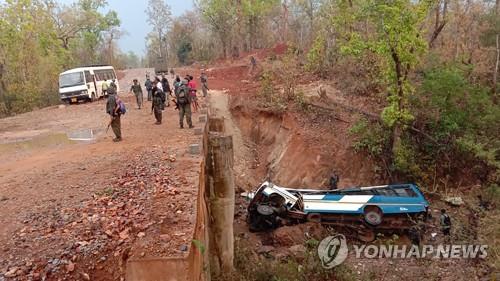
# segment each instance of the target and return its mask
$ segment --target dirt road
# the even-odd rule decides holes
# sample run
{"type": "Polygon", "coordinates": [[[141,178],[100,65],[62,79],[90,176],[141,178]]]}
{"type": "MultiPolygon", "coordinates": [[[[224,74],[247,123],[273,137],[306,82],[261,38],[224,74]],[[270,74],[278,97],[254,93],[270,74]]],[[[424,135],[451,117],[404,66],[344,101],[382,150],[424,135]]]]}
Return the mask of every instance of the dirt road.
{"type": "MultiPolygon", "coordinates": [[[[105,113],[105,99],[98,102],[48,108],[0,120],[0,246],[0,271],[5,277],[20,276],[39,278],[46,276],[62,276],[66,273],[74,274],[76,280],[85,279],[86,273],[94,280],[119,280],[122,275],[121,260],[133,256],[165,256],[182,255],[189,246],[194,216],[194,201],[199,170],[200,156],[188,154],[188,145],[200,143],[201,137],[195,136],[193,130],[179,129],[177,111],[171,106],[163,112],[164,123],[156,126],[148,101],[142,110],[136,109],[135,98],[122,90],[128,90],[133,77],[142,80],[147,69],[126,70],[124,79],[120,81],[122,91],[120,95],[126,103],[129,112],[122,118],[123,142],[113,143],[111,130],[105,131],[108,118],[105,113]],[[71,141],[68,137],[79,138],[93,137],[90,141],[71,141]],[[154,244],[162,239],[167,241],[159,245],[154,244]]],[[[199,127],[198,114],[193,114],[194,125],[199,127]]]]}

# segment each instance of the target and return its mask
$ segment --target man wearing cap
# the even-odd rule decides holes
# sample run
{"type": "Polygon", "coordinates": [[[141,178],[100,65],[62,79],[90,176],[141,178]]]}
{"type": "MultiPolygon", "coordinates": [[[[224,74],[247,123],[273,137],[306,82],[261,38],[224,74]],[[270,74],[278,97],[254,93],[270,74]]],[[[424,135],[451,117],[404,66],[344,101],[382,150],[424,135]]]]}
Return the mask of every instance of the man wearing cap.
{"type": "Polygon", "coordinates": [[[149,77],[149,76],[150,75],[146,76],[145,87],[148,93],[148,94],[147,98],[149,102],[150,101],[152,100],[152,92],[153,84],[149,77]]]}
{"type": "Polygon", "coordinates": [[[143,101],[143,94],[141,85],[139,84],[137,79],[133,79],[133,84],[130,89],[130,92],[133,92],[136,98],[137,106],[138,104],[138,109],[141,109],[143,101]]]}
{"type": "Polygon", "coordinates": [[[112,129],[115,135],[114,142],[119,142],[122,140],[121,129],[121,112],[117,102],[116,91],[114,87],[109,87],[108,92],[108,99],[106,105],[106,113],[110,115],[110,125],[109,125],[112,129]]]}

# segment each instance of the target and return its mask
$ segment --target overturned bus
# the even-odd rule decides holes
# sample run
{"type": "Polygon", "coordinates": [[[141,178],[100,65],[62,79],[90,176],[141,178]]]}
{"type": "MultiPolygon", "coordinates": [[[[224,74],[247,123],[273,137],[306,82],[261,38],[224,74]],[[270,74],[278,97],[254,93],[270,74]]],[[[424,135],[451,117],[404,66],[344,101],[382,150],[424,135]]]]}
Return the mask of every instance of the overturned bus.
{"type": "Polygon", "coordinates": [[[255,193],[248,194],[251,199],[248,209],[247,221],[251,231],[259,231],[277,227],[281,225],[305,222],[309,221],[329,225],[346,227],[353,230],[361,240],[369,241],[374,239],[376,232],[384,232],[384,230],[408,230],[417,223],[427,217],[429,204],[416,184],[401,184],[329,190],[295,189],[280,187],[269,182],[263,182],[255,193]]]}

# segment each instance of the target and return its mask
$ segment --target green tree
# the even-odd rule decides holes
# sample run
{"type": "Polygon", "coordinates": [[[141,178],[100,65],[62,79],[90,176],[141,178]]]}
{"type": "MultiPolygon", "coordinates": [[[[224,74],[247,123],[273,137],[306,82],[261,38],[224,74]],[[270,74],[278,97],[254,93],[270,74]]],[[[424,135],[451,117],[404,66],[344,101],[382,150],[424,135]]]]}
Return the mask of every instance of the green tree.
{"type": "Polygon", "coordinates": [[[387,86],[388,94],[388,104],[383,111],[382,118],[386,124],[392,129],[392,151],[394,163],[397,167],[399,162],[405,160],[400,158],[404,156],[401,138],[404,131],[414,118],[409,107],[409,97],[414,94],[414,88],[409,78],[410,74],[425,53],[427,45],[424,39],[424,33],[422,27],[433,1],[389,0],[380,1],[376,0],[360,1],[354,4],[350,1],[346,5],[346,1],[340,0],[340,7],[348,10],[340,15],[351,12],[351,16],[346,19],[333,19],[334,23],[343,23],[337,26],[343,30],[341,46],[341,51],[348,54],[358,55],[364,52],[369,52],[377,55],[383,72],[382,77],[387,86]],[[367,23],[373,28],[373,32],[367,32],[355,24],[361,22],[367,23]]]}
{"type": "Polygon", "coordinates": [[[210,25],[212,29],[216,34],[220,41],[222,46],[222,51],[224,58],[227,57],[228,52],[232,33],[231,31],[237,20],[236,13],[236,8],[234,4],[233,6],[232,0],[197,0],[196,3],[197,6],[200,10],[206,22],[210,25]]]}
{"type": "Polygon", "coordinates": [[[278,0],[240,0],[242,13],[244,19],[240,18],[239,20],[245,20],[247,27],[247,31],[249,39],[249,48],[252,49],[258,47],[259,30],[263,25],[263,20],[270,11],[274,7],[281,2],[278,0]]]}
{"type": "Polygon", "coordinates": [[[54,26],[47,8],[43,2],[34,0],[24,0],[20,1],[8,1],[0,8],[0,116],[8,115],[14,112],[23,112],[28,111],[35,107],[39,107],[54,103],[58,100],[57,91],[57,77],[67,53],[61,46],[54,26]]]}

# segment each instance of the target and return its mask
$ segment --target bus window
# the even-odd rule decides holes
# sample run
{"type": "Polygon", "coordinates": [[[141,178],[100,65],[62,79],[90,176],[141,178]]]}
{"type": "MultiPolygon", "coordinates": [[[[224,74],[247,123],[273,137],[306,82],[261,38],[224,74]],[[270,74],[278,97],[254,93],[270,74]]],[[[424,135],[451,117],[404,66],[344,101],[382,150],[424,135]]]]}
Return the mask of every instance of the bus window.
{"type": "Polygon", "coordinates": [[[395,188],[394,191],[397,195],[397,196],[402,197],[417,197],[417,195],[411,188],[407,187],[397,187],[399,188],[395,188]]]}
{"type": "Polygon", "coordinates": [[[89,71],[85,71],[84,74],[85,72],[85,77],[86,83],[93,83],[93,80],[91,75],[89,71]]]}
{"type": "Polygon", "coordinates": [[[376,189],[376,193],[379,195],[384,196],[397,196],[397,195],[393,189],[389,188],[379,188],[381,189],[376,189]]]}

